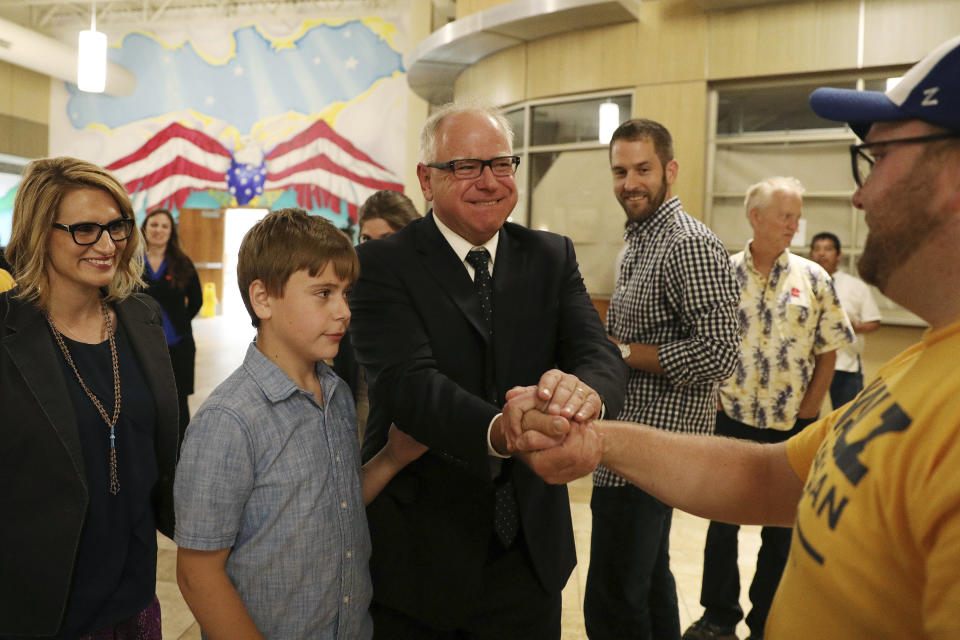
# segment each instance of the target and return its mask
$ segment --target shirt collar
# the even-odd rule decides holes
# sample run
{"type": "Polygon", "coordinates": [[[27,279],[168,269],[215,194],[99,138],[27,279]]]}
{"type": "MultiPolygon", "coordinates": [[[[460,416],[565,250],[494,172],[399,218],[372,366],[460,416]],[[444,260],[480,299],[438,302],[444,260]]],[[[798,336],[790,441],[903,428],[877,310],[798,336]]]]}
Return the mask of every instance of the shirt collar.
{"type": "MultiPolygon", "coordinates": [[[[774,263],[773,270],[780,270],[786,268],[789,264],[790,251],[788,247],[778,256],[774,263]]],[[[744,250],[745,262],[751,270],[757,271],[754,265],[751,249],[752,239],[747,241],[744,250]]]]}
{"type": "MultiPolygon", "coordinates": [[[[444,224],[434,211],[433,218],[440,232],[454,251],[462,263],[466,266],[466,257],[470,250],[476,246],[460,236],[444,224]]],[[[497,233],[485,243],[481,246],[487,249],[490,255],[490,272],[492,276],[499,237],[499,233],[497,233]]]]}
{"type": "Polygon", "coordinates": [[[632,238],[642,236],[652,229],[660,227],[668,217],[672,216],[677,211],[681,209],[681,204],[678,196],[674,196],[664,201],[650,216],[641,220],[631,221],[627,224],[624,234],[624,239],[628,241],[632,238]]]}
{"type": "MultiPolygon", "coordinates": [[[[286,399],[302,389],[272,361],[258,350],[255,339],[249,345],[244,359],[243,366],[270,402],[276,403],[286,399]]],[[[323,406],[328,406],[339,380],[327,364],[321,361],[316,363],[315,370],[323,392],[323,406]]]]}

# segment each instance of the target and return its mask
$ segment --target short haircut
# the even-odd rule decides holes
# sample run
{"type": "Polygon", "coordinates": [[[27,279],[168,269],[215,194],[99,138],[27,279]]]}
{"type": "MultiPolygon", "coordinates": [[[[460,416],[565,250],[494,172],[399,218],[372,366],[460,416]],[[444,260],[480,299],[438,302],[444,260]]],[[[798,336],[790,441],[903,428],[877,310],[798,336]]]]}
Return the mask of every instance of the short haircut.
{"type": "Polygon", "coordinates": [[[436,157],[437,141],[443,122],[449,117],[465,113],[474,113],[489,116],[495,121],[504,133],[512,153],[514,133],[508,120],[500,109],[488,103],[479,101],[462,101],[444,104],[431,114],[421,130],[419,152],[419,161],[424,164],[437,161],[436,157]]]}
{"type": "Polygon", "coordinates": [[[613,144],[619,140],[631,141],[648,140],[652,141],[655,152],[661,162],[662,167],[666,167],[668,163],[674,159],[674,151],[672,137],[669,131],[661,124],[652,120],[641,118],[635,118],[622,123],[613,133],[609,144],[610,154],[612,155],[613,144]]]}
{"type": "Polygon", "coordinates": [[[833,244],[837,254],[841,254],[841,242],[837,236],[830,232],[820,232],[815,235],[812,238],[810,247],[812,251],[816,243],[820,240],[830,240],[833,244]]]}
{"type": "Polygon", "coordinates": [[[383,190],[373,193],[360,207],[358,213],[358,227],[362,230],[363,225],[368,221],[378,219],[386,221],[393,231],[397,231],[405,226],[410,222],[421,217],[413,203],[407,196],[400,192],[391,190],[383,190]]]}
{"type": "Polygon", "coordinates": [[[745,210],[748,217],[750,211],[754,209],[763,209],[769,205],[774,194],[780,192],[794,194],[802,198],[805,189],[800,181],[793,177],[774,176],[764,179],[748,188],[744,201],[745,210]]]}
{"type": "Polygon", "coordinates": [[[299,208],[284,208],[270,213],[251,228],[243,238],[238,255],[237,278],[241,296],[254,327],[260,327],[260,321],[253,309],[249,295],[250,284],[261,279],[267,292],[273,297],[282,297],[290,276],[297,271],[306,270],[311,277],[317,276],[332,262],[336,276],[351,283],[356,280],[359,270],[358,259],[352,244],[337,227],[321,216],[313,216],[299,208]]]}
{"type": "MultiPolygon", "coordinates": [[[[71,191],[86,188],[99,189],[111,195],[123,218],[135,219],[130,199],[124,187],[111,173],[92,163],[71,157],[55,157],[31,161],[24,170],[14,202],[11,238],[6,250],[6,256],[11,264],[18,287],[17,297],[38,304],[42,309],[49,305],[50,286],[46,271],[49,241],[63,198],[71,191]]],[[[144,256],[142,235],[135,226],[119,258],[114,278],[107,288],[107,300],[119,300],[125,298],[137,288],[144,285],[142,277],[144,256]]]]}

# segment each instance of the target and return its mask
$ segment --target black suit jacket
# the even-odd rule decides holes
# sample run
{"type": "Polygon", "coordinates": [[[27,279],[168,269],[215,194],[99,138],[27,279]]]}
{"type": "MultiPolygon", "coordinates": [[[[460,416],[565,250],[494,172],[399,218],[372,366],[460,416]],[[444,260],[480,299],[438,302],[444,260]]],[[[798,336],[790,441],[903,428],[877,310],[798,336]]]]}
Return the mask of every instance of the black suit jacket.
{"type": "MultiPolygon", "coordinates": [[[[360,362],[367,370],[372,405],[364,445],[365,459],[382,447],[391,421],[431,448],[430,452],[397,475],[367,510],[373,545],[374,599],[438,628],[455,626],[465,607],[479,595],[481,571],[492,536],[493,492],[486,436],[490,420],[500,411],[506,391],[516,385],[533,385],[551,367],[577,375],[602,395],[608,415],[616,415],[623,402],[626,368],[615,346],[608,339],[583,284],[570,239],[505,223],[500,233],[493,274],[494,289],[492,342],[482,318],[477,293],[466,269],[441,234],[430,214],[387,238],[359,246],[361,272],[350,302],[353,312],[351,332],[360,362]]],[[[517,459],[503,468],[513,481],[521,513],[522,529],[536,574],[548,593],[559,593],[576,563],[566,486],[549,486],[517,459]]]]}
{"type": "MultiPolygon", "coordinates": [[[[75,414],[62,373],[61,356],[38,307],[12,298],[12,291],[0,295],[0,491],[0,635],[50,636],[58,630],[64,611],[88,499],[87,482],[75,414]]],[[[119,321],[125,327],[157,406],[156,452],[160,477],[153,497],[158,529],[172,539],[174,526],[172,491],[178,446],[177,394],[157,304],[146,295],[136,294],[114,305],[119,321]]]]}

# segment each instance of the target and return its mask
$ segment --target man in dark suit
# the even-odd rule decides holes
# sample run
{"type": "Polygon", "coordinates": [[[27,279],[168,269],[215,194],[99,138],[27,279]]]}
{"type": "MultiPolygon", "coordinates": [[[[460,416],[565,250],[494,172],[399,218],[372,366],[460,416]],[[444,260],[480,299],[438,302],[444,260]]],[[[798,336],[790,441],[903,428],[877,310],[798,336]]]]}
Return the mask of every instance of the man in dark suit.
{"type": "Polygon", "coordinates": [[[397,475],[367,510],[373,544],[374,620],[376,638],[560,638],[561,591],[576,562],[567,491],[563,483],[593,468],[599,458],[598,437],[585,423],[603,413],[615,416],[623,402],[626,369],[616,347],[608,339],[585,290],[570,239],[505,222],[517,202],[512,136],[504,117],[494,110],[449,105],[433,115],[423,129],[418,175],[425,198],[433,203],[433,212],[386,239],[360,246],[361,275],[351,299],[353,340],[370,384],[371,410],[364,446],[365,458],[381,447],[392,422],[431,448],[429,453],[397,475]],[[504,399],[507,391],[522,384],[540,398],[542,430],[554,430],[557,446],[532,453],[510,453],[520,433],[519,416],[504,399]]]}

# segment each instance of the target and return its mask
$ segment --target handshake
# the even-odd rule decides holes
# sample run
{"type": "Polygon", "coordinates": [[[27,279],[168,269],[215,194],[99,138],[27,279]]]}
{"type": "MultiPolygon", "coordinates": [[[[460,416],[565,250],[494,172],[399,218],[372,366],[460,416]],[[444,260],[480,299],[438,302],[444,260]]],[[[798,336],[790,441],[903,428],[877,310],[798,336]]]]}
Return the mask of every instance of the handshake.
{"type": "Polygon", "coordinates": [[[506,395],[506,402],[501,415],[494,423],[490,433],[492,446],[501,454],[510,454],[520,459],[549,484],[563,484],[592,472],[600,461],[603,451],[603,439],[592,422],[600,416],[602,402],[598,394],[573,375],[555,369],[545,372],[536,386],[512,388],[506,395]]]}

